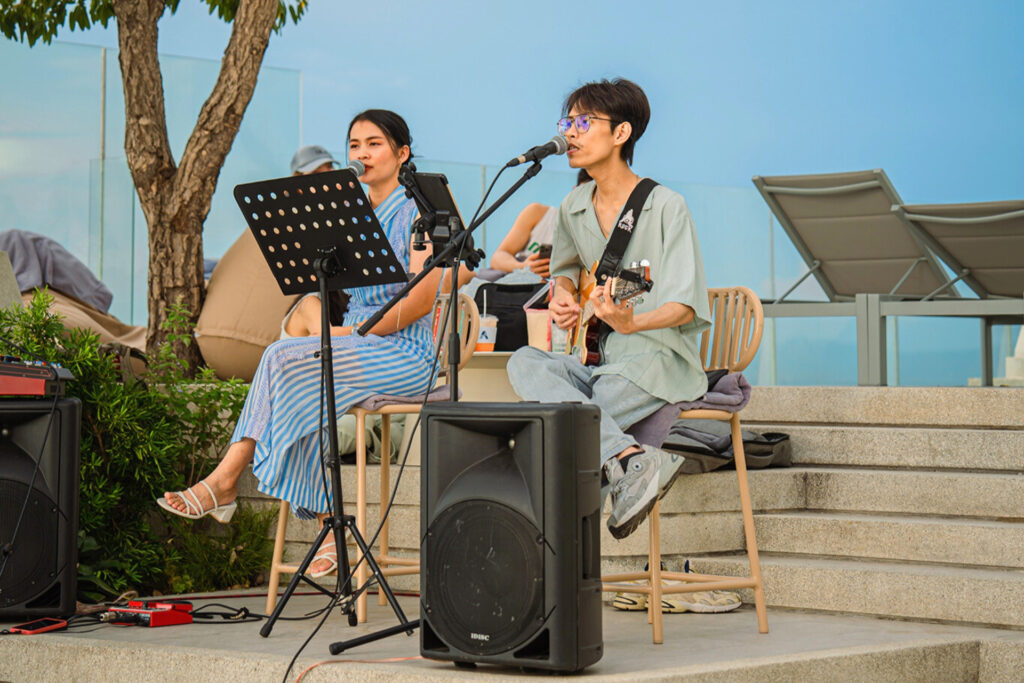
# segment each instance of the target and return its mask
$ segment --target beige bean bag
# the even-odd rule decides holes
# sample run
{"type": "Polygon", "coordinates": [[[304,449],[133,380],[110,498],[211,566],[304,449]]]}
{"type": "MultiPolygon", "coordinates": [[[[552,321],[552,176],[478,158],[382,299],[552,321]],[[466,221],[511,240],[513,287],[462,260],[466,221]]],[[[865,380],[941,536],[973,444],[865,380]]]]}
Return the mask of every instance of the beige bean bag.
{"type": "MultiPolygon", "coordinates": [[[[49,294],[54,297],[49,310],[60,315],[64,326],[69,329],[85,328],[97,332],[101,344],[111,342],[119,342],[144,352],[146,339],[146,327],[125,324],[114,316],[100,311],[88,304],[54,289],[48,289],[49,294]]],[[[26,304],[30,303],[35,295],[35,289],[21,293],[22,301],[26,304]]]]}
{"type": "Polygon", "coordinates": [[[206,363],[222,379],[236,377],[248,382],[252,380],[257,365],[265,347],[280,337],[281,320],[299,296],[282,294],[250,230],[245,230],[219,261],[210,278],[203,307],[198,320],[195,332],[200,350],[206,363]]]}

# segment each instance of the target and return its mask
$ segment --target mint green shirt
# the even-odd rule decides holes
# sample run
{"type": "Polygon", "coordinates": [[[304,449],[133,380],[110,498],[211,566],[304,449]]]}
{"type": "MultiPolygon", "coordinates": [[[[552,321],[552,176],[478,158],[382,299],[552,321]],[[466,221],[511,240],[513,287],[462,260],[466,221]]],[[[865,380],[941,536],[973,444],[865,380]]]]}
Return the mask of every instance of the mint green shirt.
{"type": "MultiPolygon", "coordinates": [[[[651,311],[669,302],[681,303],[695,310],[695,320],[680,326],[639,332],[627,335],[609,331],[602,344],[602,364],[595,369],[595,374],[617,374],[631,381],[649,393],[670,403],[694,400],[706,394],[707,384],[699,353],[700,333],[711,325],[704,269],[694,223],[683,196],[658,184],[646,200],[623,259],[625,265],[645,259],[649,261],[653,288],[634,309],[637,313],[651,311]]],[[[599,226],[591,199],[597,185],[589,182],[574,189],[561,203],[554,237],[550,270],[552,277],[563,276],[578,284],[580,268],[590,269],[603,253],[607,240],[599,226]]]]}

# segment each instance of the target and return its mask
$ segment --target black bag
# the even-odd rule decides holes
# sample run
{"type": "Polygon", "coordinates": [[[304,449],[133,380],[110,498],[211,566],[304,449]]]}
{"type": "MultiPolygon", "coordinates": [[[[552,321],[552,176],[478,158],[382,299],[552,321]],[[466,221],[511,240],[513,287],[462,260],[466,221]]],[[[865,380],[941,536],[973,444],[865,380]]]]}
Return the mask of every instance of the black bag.
{"type": "MultiPolygon", "coordinates": [[[[734,454],[731,439],[731,428],[729,423],[715,420],[691,419],[679,419],[673,425],[662,449],[682,454],[686,459],[683,465],[683,472],[689,474],[703,473],[725,466],[732,466],[734,454]]],[[[772,432],[758,433],[744,429],[741,433],[747,469],[756,469],[772,466],[791,466],[792,458],[791,442],[788,434],[772,432]]]]}
{"type": "Polygon", "coordinates": [[[484,295],[486,291],[486,312],[490,315],[495,315],[498,319],[494,351],[514,351],[528,344],[526,314],[523,307],[529,299],[541,289],[549,286],[545,282],[538,284],[507,284],[489,283],[481,284],[477,290],[474,298],[481,315],[484,313],[484,295]]]}

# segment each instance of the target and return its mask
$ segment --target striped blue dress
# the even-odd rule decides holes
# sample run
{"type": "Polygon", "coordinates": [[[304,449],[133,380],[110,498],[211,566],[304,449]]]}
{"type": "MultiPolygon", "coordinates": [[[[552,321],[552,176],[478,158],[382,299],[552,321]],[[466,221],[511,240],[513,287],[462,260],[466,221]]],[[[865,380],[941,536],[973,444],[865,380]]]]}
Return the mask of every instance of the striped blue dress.
{"type": "MultiPolygon", "coordinates": [[[[302,337],[278,341],[268,346],[261,358],[232,438],[232,443],[247,437],[256,441],[253,469],[260,491],[289,502],[300,518],[330,510],[330,490],[322,485],[320,461],[321,436],[326,451],[327,435],[320,422],[321,360],[313,355],[320,349],[320,337],[302,337]]],[[[427,315],[397,332],[383,337],[374,335],[332,337],[333,360],[337,410],[339,417],[355,404],[375,394],[412,395],[424,393],[431,387],[432,335],[427,315]]],[[[405,197],[400,186],[374,210],[398,260],[408,267],[410,228],[416,213],[415,203],[405,197]]],[[[403,285],[395,284],[348,289],[351,298],[343,324],[350,325],[363,321],[389,300],[403,285]]]]}

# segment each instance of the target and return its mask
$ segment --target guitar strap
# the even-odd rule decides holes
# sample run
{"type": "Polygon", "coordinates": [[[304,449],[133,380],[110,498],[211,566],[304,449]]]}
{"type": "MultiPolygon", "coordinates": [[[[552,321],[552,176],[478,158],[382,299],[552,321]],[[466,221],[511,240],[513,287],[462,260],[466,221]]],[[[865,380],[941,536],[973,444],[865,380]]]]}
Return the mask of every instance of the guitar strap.
{"type": "Polygon", "coordinates": [[[622,266],[621,262],[643,207],[650,193],[658,183],[650,178],[643,178],[632,191],[620,214],[595,272],[595,276],[598,284],[602,284],[610,277],[614,277],[620,274],[622,266]]]}

